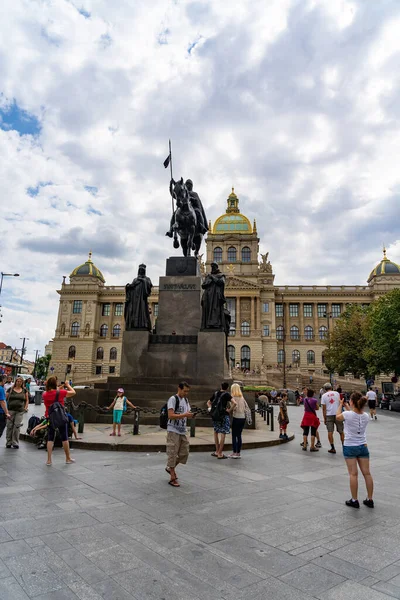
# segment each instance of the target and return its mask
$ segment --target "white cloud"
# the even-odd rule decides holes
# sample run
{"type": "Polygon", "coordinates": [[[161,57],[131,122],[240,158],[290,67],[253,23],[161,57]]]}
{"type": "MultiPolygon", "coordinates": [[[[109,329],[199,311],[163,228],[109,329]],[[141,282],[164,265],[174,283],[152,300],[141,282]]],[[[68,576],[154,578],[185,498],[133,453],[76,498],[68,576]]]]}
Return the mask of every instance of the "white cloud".
{"type": "Polygon", "coordinates": [[[396,0],[379,3],[321,0],[244,0],[233,4],[222,0],[171,2],[156,0],[121,1],[3,0],[8,19],[0,23],[0,109],[15,100],[18,106],[39,119],[42,129],[36,138],[0,129],[0,192],[3,204],[0,237],[3,271],[19,271],[22,277],[4,280],[1,339],[16,346],[23,335],[29,336],[29,356],[53,336],[58,304],[57,287],[72,268],[85,260],[89,248],[109,284],[123,284],[132,279],[139,262],[146,260],[154,283],[163,271],[165,257],[173,252],[170,241],[164,237],[170,214],[167,171],[162,168],[169,136],[173,142],[175,176],[192,177],[211,220],[223,211],[232,184],[241,199],[241,209],[251,219],[256,218],[263,250],[269,250],[278,283],[363,283],[380,255],[383,240],[387,244],[389,257],[399,260],[400,237],[398,223],[399,187],[398,160],[399,135],[398,35],[399,6],[396,0]],[[98,189],[94,196],[86,187],[98,189]]]}

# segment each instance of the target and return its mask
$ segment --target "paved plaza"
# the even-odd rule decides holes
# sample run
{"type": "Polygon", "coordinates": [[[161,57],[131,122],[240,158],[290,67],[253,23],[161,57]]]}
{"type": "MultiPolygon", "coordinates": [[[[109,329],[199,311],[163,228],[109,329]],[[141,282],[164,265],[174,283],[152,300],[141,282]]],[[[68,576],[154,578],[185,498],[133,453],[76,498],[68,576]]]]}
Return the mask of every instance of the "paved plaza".
{"type": "MultiPolygon", "coordinates": [[[[372,459],[371,467],[376,486],[376,508],[355,510],[343,506],[349,496],[348,479],[342,455],[329,456],[326,433],[322,427],[323,449],[317,454],[303,453],[299,445],[302,408],[290,407],[290,431],[297,434],[296,440],[282,446],[245,451],[241,460],[218,461],[207,453],[193,453],[187,466],[180,469],[181,489],[168,487],[164,453],[132,453],[73,450],[76,465],[65,465],[62,450],[56,449],[53,467],[45,467],[45,452],[23,441],[19,450],[0,449],[0,600],[6,600],[201,600],[311,600],[381,600],[400,597],[400,419],[395,415],[379,413],[379,421],[368,424],[368,436],[372,459]]],[[[360,498],[366,493],[362,483],[360,498]]]]}

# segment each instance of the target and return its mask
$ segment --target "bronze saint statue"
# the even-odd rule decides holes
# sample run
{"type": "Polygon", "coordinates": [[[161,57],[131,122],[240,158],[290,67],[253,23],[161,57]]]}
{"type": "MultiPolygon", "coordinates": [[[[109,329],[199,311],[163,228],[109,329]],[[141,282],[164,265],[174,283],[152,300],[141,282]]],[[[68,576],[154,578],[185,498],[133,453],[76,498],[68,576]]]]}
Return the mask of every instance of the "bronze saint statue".
{"type": "Polygon", "coordinates": [[[225,275],[219,271],[217,263],[213,262],[211,265],[211,273],[207,274],[202,285],[204,291],[201,302],[202,308],[202,317],[201,330],[212,330],[225,331],[225,323],[224,306],[226,302],[224,294],[225,280],[225,275]]]}
{"type": "Polygon", "coordinates": [[[125,330],[128,331],[136,329],[147,330],[151,331],[151,323],[148,302],[148,298],[151,292],[152,286],[152,282],[146,275],[146,265],[140,264],[138,271],[138,275],[131,284],[126,285],[125,320],[125,330]]]}

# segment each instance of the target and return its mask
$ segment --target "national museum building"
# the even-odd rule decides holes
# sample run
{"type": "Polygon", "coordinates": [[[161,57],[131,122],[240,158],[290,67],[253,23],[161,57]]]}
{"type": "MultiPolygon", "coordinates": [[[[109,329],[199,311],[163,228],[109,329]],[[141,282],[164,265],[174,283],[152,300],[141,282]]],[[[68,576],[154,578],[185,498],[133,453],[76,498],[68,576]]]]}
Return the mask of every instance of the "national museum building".
{"type": "MultiPolygon", "coordinates": [[[[233,189],[227,200],[226,212],[210,225],[206,241],[206,263],[201,265],[202,273],[211,271],[211,262],[217,262],[226,277],[225,293],[232,320],[228,348],[231,365],[256,371],[283,363],[310,373],[324,369],[325,340],[329,330],[348,304],[367,304],[394,288],[400,287],[400,267],[387,259],[385,250],[382,261],[371,271],[366,286],[319,286],[315,285],[279,286],[274,285],[275,275],[267,254],[259,255],[259,239],[256,225],[240,212],[238,198],[233,189]]],[[[68,375],[76,383],[119,374],[124,318],[125,286],[107,286],[101,271],[93,264],[91,252],[87,261],[72,271],[69,284],[64,280],[59,291],[60,302],[51,363],[54,374],[62,380],[68,375]]],[[[155,327],[158,311],[158,287],[153,287],[149,302],[153,327],[155,327]]]]}

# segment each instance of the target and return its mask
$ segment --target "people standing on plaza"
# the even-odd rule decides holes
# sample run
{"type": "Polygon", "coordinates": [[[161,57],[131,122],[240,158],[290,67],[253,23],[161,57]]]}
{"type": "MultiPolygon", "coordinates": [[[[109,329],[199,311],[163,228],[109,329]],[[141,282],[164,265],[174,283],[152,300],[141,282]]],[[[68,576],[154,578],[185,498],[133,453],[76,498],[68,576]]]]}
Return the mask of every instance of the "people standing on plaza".
{"type": "Polygon", "coordinates": [[[224,459],[228,458],[223,452],[226,435],[230,433],[230,413],[233,406],[230,404],[232,397],[228,391],[229,385],[227,382],[222,382],[220,390],[216,391],[207,403],[213,423],[214,433],[214,440],[216,448],[212,455],[220,459],[224,459]]]}
{"type": "Polygon", "coordinates": [[[246,413],[251,411],[243,395],[239,384],[233,384],[231,387],[231,396],[232,412],[233,416],[232,421],[232,449],[233,451],[229,458],[236,459],[241,459],[242,437],[243,430],[246,420],[246,413]]]}
{"type": "Polygon", "coordinates": [[[29,396],[28,392],[24,386],[24,381],[22,377],[17,376],[13,387],[8,390],[7,395],[7,404],[10,417],[9,418],[7,423],[6,438],[6,448],[11,448],[18,449],[19,447],[20,427],[21,429],[24,413],[28,410],[29,404],[29,396]]]}
{"type": "Polygon", "coordinates": [[[321,402],[323,413],[324,422],[327,428],[328,434],[328,438],[331,448],[327,451],[332,454],[336,454],[333,435],[335,426],[338,433],[339,433],[342,444],[344,440],[343,425],[342,420],[337,420],[337,413],[340,400],[340,396],[338,392],[332,390],[332,384],[327,382],[324,386],[325,393],[322,395],[321,402]]]}
{"type": "Polygon", "coordinates": [[[113,430],[110,436],[115,436],[116,432],[117,424],[118,426],[118,436],[121,437],[121,429],[122,417],[124,413],[127,409],[127,404],[133,409],[137,408],[125,397],[124,393],[124,389],[120,387],[117,391],[117,394],[112,403],[107,409],[108,410],[113,409],[113,430]]]}
{"type": "Polygon", "coordinates": [[[270,390],[271,402],[274,403],[275,403],[278,393],[276,389],[274,388],[272,388],[271,392],[270,390]]]}
{"type": "Polygon", "coordinates": [[[376,408],[377,406],[377,395],[375,391],[371,387],[368,391],[366,395],[367,398],[370,415],[370,419],[373,420],[377,420],[376,408]]]}
{"type": "Polygon", "coordinates": [[[176,471],[177,464],[186,464],[189,456],[189,442],[186,435],[187,419],[193,417],[187,397],[190,389],[189,384],[184,381],[178,384],[177,394],[170,397],[167,404],[168,412],[167,437],[166,441],[167,463],[166,470],[170,475],[169,485],[176,487],[180,487],[176,471]]]}
{"type": "Polygon", "coordinates": [[[343,452],[347,467],[350,479],[350,483],[351,499],[345,502],[348,507],[359,508],[358,493],[358,466],[364,478],[367,491],[367,497],[362,503],[369,508],[374,508],[373,493],[373,481],[369,466],[369,453],[366,436],[366,430],[369,420],[368,415],[362,411],[368,400],[358,392],[354,392],[350,398],[350,405],[345,404],[343,400],[340,401],[336,416],[338,421],[344,423],[344,439],[343,452]]]}
{"type": "Polygon", "coordinates": [[[314,396],[314,390],[310,389],[307,389],[307,394],[304,400],[304,413],[301,425],[303,432],[303,437],[302,450],[307,452],[308,438],[311,428],[310,452],[318,452],[318,449],[315,444],[317,432],[320,422],[316,412],[319,408],[318,400],[314,396]]]}
{"type": "Polygon", "coordinates": [[[286,392],[283,392],[281,398],[279,402],[279,408],[278,419],[280,431],[279,439],[288,439],[287,432],[287,425],[289,424],[289,420],[287,406],[288,396],[286,392]]]}
{"type": "MultiPolygon", "coordinates": [[[[72,397],[76,395],[76,391],[66,382],[64,384],[64,389],[58,389],[57,377],[51,375],[46,382],[46,390],[43,394],[43,400],[45,407],[45,417],[49,418],[49,409],[53,403],[57,402],[64,407],[66,398],[72,397]]],[[[66,420],[65,424],[59,427],[58,430],[64,451],[66,460],[66,464],[71,464],[75,462],[75,460],[71,458],[68,437],[68,421],[66,420]]],[[[55,439],[56,431],[49,421],[48,430],[47,453],[47,466],[52,466],[52,455],[55,439]]]]}
{"type": "Polygon", "coordinates": [[[13,386],[13,380],[11,376],[8,376],[5,383],[4,384],[4,389],[5,393],[7,393],[9,389],[13,386]]]}
{"type": "Polygon", "coordinates": [[[6,399],[6,395],[4,389],[4,382],[3,377],[4,376],[0,375],[0,439],[7,424],[7,420],[10,416],[8,411],[6,399]]]}

